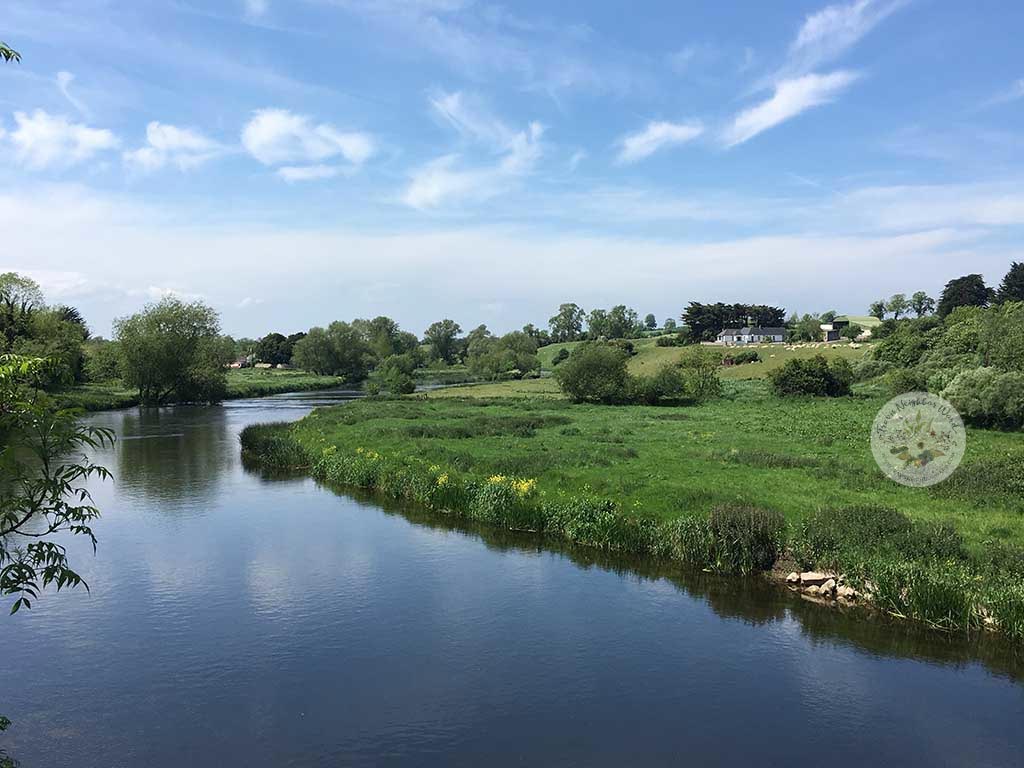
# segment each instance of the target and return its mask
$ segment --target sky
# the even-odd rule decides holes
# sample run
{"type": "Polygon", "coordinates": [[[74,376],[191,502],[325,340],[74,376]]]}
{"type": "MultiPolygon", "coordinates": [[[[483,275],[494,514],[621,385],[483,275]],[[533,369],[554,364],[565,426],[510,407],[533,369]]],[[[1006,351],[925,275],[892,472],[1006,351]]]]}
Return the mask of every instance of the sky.
{"type": "Polygon", "coordinates": [[[0,38],[23,54],[21,63],[0,64],[0,267],[35,277],[51,302],[78,306],[96,334],[109,335],[112,321],[168,294],[203,300],[220,311],[225,332],[241,337],[302,330],[336,320],[389,314],[414,333],[441,317],[499,332],[546,321],[565,300],[590,308],[624,303],[644,314],[676,318],[689,300],[764,303],[794,311],[863,314],[876,297],[925,290],[936,296],[949,278],[976,271],[995,284],[1024,250],[1024,61],[1019,42],[1024,6],[1019,0],[864,0],[784,3],[578,0],[497,4],[475,0],[3,0],[0,38]]]}

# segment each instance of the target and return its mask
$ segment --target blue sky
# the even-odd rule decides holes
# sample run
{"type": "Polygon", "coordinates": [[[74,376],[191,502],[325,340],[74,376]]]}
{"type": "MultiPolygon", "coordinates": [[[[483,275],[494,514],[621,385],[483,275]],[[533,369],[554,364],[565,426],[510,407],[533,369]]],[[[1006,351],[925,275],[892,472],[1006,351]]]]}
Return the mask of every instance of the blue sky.
{"type": "Polygon", "coordinates": [[[470,0],[76,0],[49,2],[6,0],[0,12],[0,37],[22,52],[23,62],[0,67],[0,216],[5,242],[0,267],[34,275],[53,301],[79,305],[98,333],[109,333],[110,321],[168,292],[204,299],[221,311],[226,331],[240,336],[296,330],[338,319],[389,314],[416,333],[441,316],[503,330],[545,320],[563,300],[589,307],[625,303],[663,319],[692,299],[774,303],[792,310],[861,312],[878,296],[921,289],[937,293],[948,278],[977,270],[996,283],[1013,259],[1024,259],[1024,60],[1019,45],[1024,3],[939,0],[853,0],[849,2],[519,2],[502,5],[470,0]]]}

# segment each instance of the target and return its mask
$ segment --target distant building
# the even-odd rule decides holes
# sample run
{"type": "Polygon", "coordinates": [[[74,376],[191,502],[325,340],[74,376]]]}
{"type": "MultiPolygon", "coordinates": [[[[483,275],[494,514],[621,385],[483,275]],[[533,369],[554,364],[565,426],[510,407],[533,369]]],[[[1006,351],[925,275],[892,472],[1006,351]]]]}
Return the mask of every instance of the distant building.
{"type": "Polygon", "coordinates": [[[761,327],[753,327],[723,329],[718,335],[717,342],[724,345],[759,343],[779,343],[784,341],[786,332],[785,328],[761,327]]]}
{"type": "Polygon", "coordinates": [[[841,339],[843,330],[850,325],[850,321],[846,319],[842,319],[837,317],[829,323],[820,324],[820,328],[823,333],[823,340],[827,342],[837,341],[841,339]]]}

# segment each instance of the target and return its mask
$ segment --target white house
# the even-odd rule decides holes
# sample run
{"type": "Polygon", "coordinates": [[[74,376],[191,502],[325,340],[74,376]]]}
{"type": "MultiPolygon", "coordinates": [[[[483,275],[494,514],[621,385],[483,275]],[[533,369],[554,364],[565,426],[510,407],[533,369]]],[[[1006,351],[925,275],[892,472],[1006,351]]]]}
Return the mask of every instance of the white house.
{"type": "Polygon", "coordinates": [[[717,341],[721,344],[778,343],[784,341],[786,332],[785,328],[761,327],[745,327],[741,328],[724,329],[718,334],[717,341]]]}

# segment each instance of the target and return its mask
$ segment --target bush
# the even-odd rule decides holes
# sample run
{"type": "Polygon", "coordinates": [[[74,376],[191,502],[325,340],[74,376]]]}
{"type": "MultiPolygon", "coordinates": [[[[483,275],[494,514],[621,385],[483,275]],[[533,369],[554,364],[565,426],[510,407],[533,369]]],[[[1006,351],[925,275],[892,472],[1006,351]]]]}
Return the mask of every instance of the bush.
{"type": "Polygon", "coordinates": [[[926,388],[927,383],[916,369],[898,368],[889,372],[885,377],[885,382],[892,392],[893,395],[922,391],[926,388]]]}
{"type": "Polygon", "coordinates": [[[727,354],[723,360],[726,364],[737,365],[760,362],[760,358],[759,353],[755,350],[742,350],[734,353],[727,354]]]}
{"type": "Polygon", "coordinates": [[[695,346],[684,351],[678,362],[679,367],[683,374],[685,385],[684,394],[688,399],[699,401],[720,396],[721,392],[721,381],[719,375],[719,369],[721,365],[721,353],[716,349],[700,346],[695,346]]]}
{"type": "Polygon", "coordinates": [[[667,334],[657,337],[655,344],[660,347],[687,346],[691,341],[690,335],[687,329],[684,328],[673,334],[667,334]]]}
{"type": "Polygon", "coordinates": [[[854,381],[861,382],[867,381],[876,378],[889,372],[894,368],[893,364],[887,361],[883,361],[870,359],[865,359],[857,363],[853,368],[854,376],[854,381]]]}
{"type": "Polygon", "coordinates": [[[975,425],[1005,429],[1020,429],[1024,424],[1024,373],[1012,372],[1001,372],[993,368],[981,368],[960,372],[940,394],[955,406],[965,420],[975,425]]]}
{"type": "Polygon", "coordinates": [[[556,366],[569,358],[570,354],[569,350],[563,347],[558,351],[554,357],[552,362],[552,366],[556,366]]]}
{"type": "Polygon", "coordinates": [[[631,392],[631,382],[626,368],[627,354],[621,350],[606,343],[593,342],[582,344],[574,350],[567,361],[561,364],[555,372],[555,377],[560,387],[573,402],[588,402],[610,404],[628,402],[631,392]]]}
{"type": "Polygon", "coordinates": [[[794,359],[787,361],[785,365],[769,373],[770,382],[775,393],[781,396],[812,395],[833,397],[849,395],[854,375],[852,367],[846,360],[838,358],[829,363],[822,354],[810,359],[794,359]]]}
{"type": "Polygon", "coordinates": [[[785,544],[785,524],[782,515],[774,511],[742,506],[719,506],[712,511],[709,518],[709,528],[714,550],[714,567],[718,570],[729,572],[744,573],[770,569],[776,561],[785,544]]]}
{"type": "Polygon", "coordinates": [[[681,397],[686,389],[686,382],[683,372],[676,365],[669,363],[663,366],[652,376],[632,377],[631,397],[632,401],[650,405],[654,405],[664,399],[675,399],[681,397]]]}

